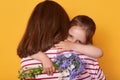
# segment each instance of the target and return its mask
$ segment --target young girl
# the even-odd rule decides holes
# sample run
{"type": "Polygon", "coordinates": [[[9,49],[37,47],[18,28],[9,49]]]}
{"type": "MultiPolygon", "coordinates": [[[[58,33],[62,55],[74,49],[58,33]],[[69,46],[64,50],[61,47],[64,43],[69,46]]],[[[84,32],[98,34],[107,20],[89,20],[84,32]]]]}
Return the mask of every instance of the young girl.
{"type": "Polygon", "coordinates": [[[71,26],[70,24],[71,28],[69,30],[69,34],[67,40],[63,41],[62,40],[59,44],[55,44],[56,48],[60,49],[58,50],[60,51],[69,50],[73,50],[77,52],[79,52],[91,57],[96,58],[102,57],[103,53],[101,49],[97,47],[92,45],[93,44],[92,39],[93,36],[95,32],[96,28],[96,26],[93,20],[90,18],[86,16],[81,16],[83,15],[79,16],[78,16],[74,18],[71,22],[71,26]],[[85,40],[82,40],[83,39],[85,40]]]}
{"type": "Polygon", "coordinates": [[[83,60],[84,64],[86,64],[86,66],[85,70],[81,75],[81,76],[80,80],[105,80],[105,77],[101,68],[100,67],[96,58],[101,57],[102,55],[102,51],[98,48],[94,46],[92,46],[92,38],[95,32],[96,27],[94,21],[90,18],[89,17],[84,15],[79,15],[81,16],[76,16],[76,17],[72,19],[71,24],[71,28],[69,30],[69,35],[66,41],[63,41],[58,44],[55,45],[57,49],[58,47],[59,51],[70,50],[75,50],[73,51],[78,52],[79,57],[83,60]],[[98,54],[97,52],[98,50],[98,54]]]}

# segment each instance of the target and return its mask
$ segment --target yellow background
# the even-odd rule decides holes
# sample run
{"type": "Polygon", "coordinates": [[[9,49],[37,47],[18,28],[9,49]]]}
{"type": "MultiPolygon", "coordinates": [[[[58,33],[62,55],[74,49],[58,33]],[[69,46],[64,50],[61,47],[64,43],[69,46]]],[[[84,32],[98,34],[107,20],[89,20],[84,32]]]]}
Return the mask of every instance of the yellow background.
{"type": "MultiPolygon", "coordinates": [[[[56,2],[57,2],[63,6],[68,13],[71,19],[76,15],[83,14],[87,15],[93,18],[97,25],[97,28],[96,33],[94,37],[94,44],[102,48],[104,52],[104,56],[103,57],[99,59],[100,64],[106,76],[107,80],[120,80],[120,36],[120,1],[118,0],[56,0],[56,2]]],[[[31,13],[36,4],[43,0],[1,0],[0,3],[0,80],[18,80],[17,77],[17,72],[20,67],[20,62],[19,64],[20,59],[19,58],[16,54],[16,49],[19,42],[24,32],[26,25],[26,24],[31,13]]]]}

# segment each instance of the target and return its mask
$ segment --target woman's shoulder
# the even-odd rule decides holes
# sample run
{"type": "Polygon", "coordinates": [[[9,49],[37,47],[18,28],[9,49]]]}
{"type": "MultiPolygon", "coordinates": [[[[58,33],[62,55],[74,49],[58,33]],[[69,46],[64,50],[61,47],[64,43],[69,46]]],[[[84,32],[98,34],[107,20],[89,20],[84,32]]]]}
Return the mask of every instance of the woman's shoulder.
{"type": "Polygon", "coordinates": [[[52,48],[48,50],[44,53],[57,53],[59,51],[55,48],[52,48]]]}

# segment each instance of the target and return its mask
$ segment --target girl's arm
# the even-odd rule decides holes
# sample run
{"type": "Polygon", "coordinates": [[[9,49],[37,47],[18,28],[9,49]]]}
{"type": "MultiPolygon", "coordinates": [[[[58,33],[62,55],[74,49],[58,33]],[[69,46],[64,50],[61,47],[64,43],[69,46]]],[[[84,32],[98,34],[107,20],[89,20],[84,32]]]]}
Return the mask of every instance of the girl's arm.
{"type": "Polygon", "coordinates": [[[61,41],[60,43],[55,45],[57,49],[58,47],[59,51],[69,50],[73,50],[79,53],[81,53],[94,58],[99,58],[103,56],[103,51],[99,48],[90,44],[88,45],[78,43],[74,43],[69,41],[61,41]]]}
{"type": "Polygon", "coordinates": [[[54,66],[52,62],[48,57],[48,56],[41,52],[39,52],[31,56],[33,58],[41,61],[43,65],[44,71],[46,73],[49,75],[53,75],[53,73],[55,70],[54,66]]]}
{"type": "Polygon", "coordinates": [[[99,58],[103,56],[103,51],[99,48],[90,44],[88,45],[81,44],[73,43],[72,51],[73,49],[74,51],[79,52],[91,57],[95,58],[99,58]]]}

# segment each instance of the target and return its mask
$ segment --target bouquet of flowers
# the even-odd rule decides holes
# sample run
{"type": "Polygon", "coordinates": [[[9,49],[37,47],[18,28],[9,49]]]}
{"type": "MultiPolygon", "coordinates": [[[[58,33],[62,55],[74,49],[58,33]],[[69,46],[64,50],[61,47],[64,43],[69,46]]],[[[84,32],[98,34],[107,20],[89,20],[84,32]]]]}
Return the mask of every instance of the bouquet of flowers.
{"type": "MultiPolygon", "coordinates": [[[[69,80],[71,80],[79,78],[81,73],[84,69],[85,67],[82,61],[77,55],[77,53],[73,52],[63,52],[60,54],[56,55],[56,56],[53,62],[56,69],[57,70],[61,72],[61,74],[60,78],[64,80],[65,78],[69,78],[69,80]]],[[[35,78],[35,76],[40,75],[42,73],[43,69],[43,67],[37,67],[39,68],[35,68],[26,72],[25,72],[21,70],[19,72],[19,78],[23,80],[27,78],[35,78]]]]}
{"type": "Polygon", "coordinates": [[[62,73],[61,77],[64,78],[65,77],[69,77],[69,80],[71,80],[79,78],[81,73],[84,69],[85,67],[82,61],[77,55],[75,52],[64,52],[60,54],[59,54],[55,57],[55,61],[54,62],[58,67],[58,68],[62,73]]]}

